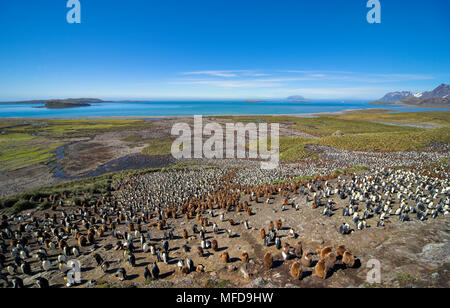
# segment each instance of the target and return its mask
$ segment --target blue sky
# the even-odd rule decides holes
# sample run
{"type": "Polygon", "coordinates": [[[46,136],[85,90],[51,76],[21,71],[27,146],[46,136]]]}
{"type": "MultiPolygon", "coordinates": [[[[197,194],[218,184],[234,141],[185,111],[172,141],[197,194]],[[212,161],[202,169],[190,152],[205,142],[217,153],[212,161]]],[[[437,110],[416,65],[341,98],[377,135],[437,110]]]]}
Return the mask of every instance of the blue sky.
{"type": "Polygon", "coordinates": [[[380,0],[382,8],[381,24],[369,24],[366,20],[366,0],[325,0],[321,1],[281,0],[179,0],[135,0],[131,1],[81,0],[81,24],[67,24],[66,19],[66,0],[16,1],[0,0],[0,101],[30,99],[77,97],[96,97],[108,99],[190,99],[276,98],[299,94],[312,99],[376,99],[390,91],[399,90],[424,91],[450,81],[450,35],[450,2],[446,0],[415,1],[399,0],[380,0]]]}

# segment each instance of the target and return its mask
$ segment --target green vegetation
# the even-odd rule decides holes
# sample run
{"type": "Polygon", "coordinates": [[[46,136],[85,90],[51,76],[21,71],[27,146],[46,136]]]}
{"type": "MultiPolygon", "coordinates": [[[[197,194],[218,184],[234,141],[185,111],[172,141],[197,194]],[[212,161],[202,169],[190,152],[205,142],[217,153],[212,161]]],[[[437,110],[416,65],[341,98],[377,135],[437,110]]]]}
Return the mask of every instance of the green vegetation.
{"type": "Polygon", "coordinates": [[[171,154],[172,139],[151,139],[146,141],[149,143],[147,147],[143,149],[142,153],[148,155],[166,155],[171,154]]]}
{"type": "Polygon", "coordinates": [[[80,102],[69,100],[50,100],[45,103],[45,107],[51,109],[62,109],[67,108],[86,107],[91,106],[89,103],[85,102],[80,102]]]}
{"type": "Polygon", "coordinates": [[[0,122],[0,170],[5,170],[9,171],[22,168],[39,163],[48,163],[54,159],[56,149],[66,144],[66,141],[60,141],[60,138],[85,137],[89,137],[100,132],[143,129],[151,126],[151,123],[141,120],[117,119],[97,119],[95,120],[45,120],[13,121],[5,120],[0,122]]]}
{"type": "Polygon", "coordinates": [[[420,150],[425,148],[431,143],[450,143],[450,112],[385,113],[379,110],[366,110],[364,111],[356,111],[341,115],[329,116],[320,115],[312,118],[271,116],[230,116],[218,117],[242,122],[290,123],[292,128],[315,136],[318,138],[290,137],[280,137],[280,160],[286,162],[300,160],[307,158],[316,159],[317,155],[306,150],[307,145],[317,145],[333,147],[344,150],[373,151],[386,152],[420,150]],[[406,124],[407,123],[439,125],[438,128],[429,129],[417,127],[392,125],[384,124],[379,122],[406,124]]]}
{"type": "Polygon", "coordinates": [[[151,123],[140,119],[82,119],[78,120],[35,120],[25,121],[20,124],[15,125],[9,121],[1,121],[0,126],[7,126],[3,130],[6,134],[19,133],[51,138],[70,137],[88,137],[96,133],[111,131],[133,130],[137,130],[151,127],[151,123]]]}
{"type": "Polygon", "coordinates": [[[7,171],[22,168],[37,163],[45,163],[51,161],[54,157],[54,151],[58,148],[65,144],[61,142],[53,142],[44,138],[32,136],[27,134],[19,133],[13,133],[11,134],[0,135],[0,170],[5,170],[7,171]]]}

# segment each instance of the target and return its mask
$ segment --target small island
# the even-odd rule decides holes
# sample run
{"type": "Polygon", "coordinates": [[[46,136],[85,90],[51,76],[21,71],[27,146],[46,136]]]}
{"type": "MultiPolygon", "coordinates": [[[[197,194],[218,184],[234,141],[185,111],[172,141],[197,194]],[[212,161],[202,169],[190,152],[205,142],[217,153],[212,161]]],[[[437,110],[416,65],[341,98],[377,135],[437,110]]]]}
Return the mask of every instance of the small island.
{"type": "Polygon", "coordinates": [[[70,99],[56,99],[41,101],[40,102],[45,104],[42,106],[34,107],[37,108],[58,109],[74,108],[83,107],[88,107],[92,105],[89,103],[94,103],[103,102],[103,100],[92,98],[84,98],[74,99],[68,98],[70,99]]]}

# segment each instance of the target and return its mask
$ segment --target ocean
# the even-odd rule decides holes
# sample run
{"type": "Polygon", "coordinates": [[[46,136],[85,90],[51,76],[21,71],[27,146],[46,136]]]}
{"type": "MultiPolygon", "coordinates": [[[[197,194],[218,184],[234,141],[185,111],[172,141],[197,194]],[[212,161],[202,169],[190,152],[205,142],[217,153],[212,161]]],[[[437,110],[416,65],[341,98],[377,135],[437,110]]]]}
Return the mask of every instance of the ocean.
{"type": "Polygon", "coordinates": [[[61,118],[118,117],[175,116],[206,115],[269,115],[292,114],[308,114],[337,112],[349,110],[358,110],[370,108],[375,109],[388,109],[393,112],[403,112],[438,110],[447,110],[449,109],[429,108],[422,108],[406,107],[395,105],[370,105],[368,101],[320,101],[300,102],[278,101],[253,102],[239,101],[141,101],[137,102],[129,101],[122,101],[118,102],[113,102],[91,103],[91,106],[65,109],[57,109],[35,108],[43,104],[17,103],[0,103],[0,118],[61,118]]]}

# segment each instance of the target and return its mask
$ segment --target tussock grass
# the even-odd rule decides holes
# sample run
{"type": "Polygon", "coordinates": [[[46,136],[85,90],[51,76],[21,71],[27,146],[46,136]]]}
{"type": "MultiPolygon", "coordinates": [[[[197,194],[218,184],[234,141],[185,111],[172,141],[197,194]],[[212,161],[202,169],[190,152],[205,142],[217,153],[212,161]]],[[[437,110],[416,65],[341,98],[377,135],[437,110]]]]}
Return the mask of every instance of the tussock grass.
{"type": "Polygon", "coordinates": [[[148,155],[166,155],[171,154],[171,150],[172,142],[174,142],[170,139],[149,139],[151,140],[147,140],[148,144],[148,146],[143,149],[142,153],[148,155]]]}

